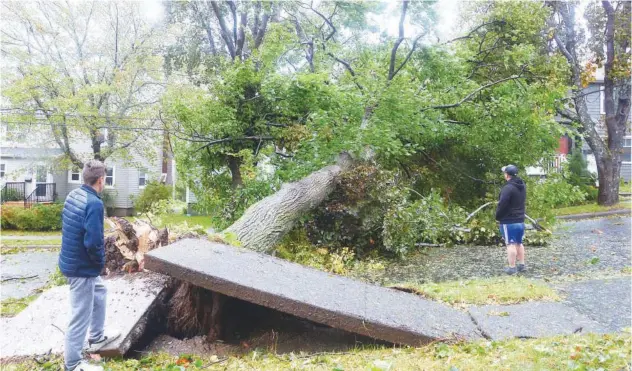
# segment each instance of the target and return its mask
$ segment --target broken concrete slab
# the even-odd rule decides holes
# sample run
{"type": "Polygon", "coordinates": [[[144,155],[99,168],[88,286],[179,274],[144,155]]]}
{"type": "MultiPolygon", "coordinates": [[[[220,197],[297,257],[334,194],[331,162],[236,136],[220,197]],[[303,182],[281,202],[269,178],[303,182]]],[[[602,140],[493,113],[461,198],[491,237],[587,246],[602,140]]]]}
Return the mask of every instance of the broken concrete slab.
{"type": "Polygon", "coordinates": [[[436,339],[454,338],[477,339],[482,337],[467,314],[445,305],[410,294],[323,272],[267,255],[203,240],[185,239],[168,246],[153,250],[145,256],[145,267],[153,271],[160,272],[222,294],[254,303],[336,328],[395,343],[418,345],[436,339]]]}
{"type": "Polygon", "coordinates": [[[605,326],[609,331],[616,332],[630,326],[632,319],[632,309],[630,305],[632,301],[632,282],[629,277],[615,279],[595,280],[581,282],[567,283],[555,286],[563,293],[565,303],[574,308],[581,313],[605,326]]]}
{"type": "Polygon", "coordinates": [[[495,340],[517,337],[518,338],[537,338],[549,336],[570,334],[579,332],[586,333],[590,332],[599,333],[607,332],[600,324],[578,312],[574,309],[562,303],[548,302],[529,302],[515,305],[491,305],[472,307],[468,311],[485,336],[495,340]]]}
{"type": "Polygon", "coordinates": [[[17,298],[22,298],[31,295],[33,291],[44,286],[47,282],[50,276],[56,269],[59,252],[51,251],[53,252],[46,251],[42,252],[28,252],[4,255],[0,256],[0,274],[2,293],[2,299],[17,298]]]}
{"type": "MultiPolygon", "coordinates": [[[[45,292],[22,312],[3,325],[0,343],[0,360],[47,354],[47,353],[58,354],[63,353],[64,337],[70,315],[69,296],[69,287],[66,285],[53,288],[45,292]]],[[[138,273],[105,280],[108,291],[106,326],[116,327],[122,333],[121,337],[99,352],[105,356],[122,356],[136,343],[145,331],[148,317],[154,307],[163,301],[169,277],[154,273],[138,273]]]]}

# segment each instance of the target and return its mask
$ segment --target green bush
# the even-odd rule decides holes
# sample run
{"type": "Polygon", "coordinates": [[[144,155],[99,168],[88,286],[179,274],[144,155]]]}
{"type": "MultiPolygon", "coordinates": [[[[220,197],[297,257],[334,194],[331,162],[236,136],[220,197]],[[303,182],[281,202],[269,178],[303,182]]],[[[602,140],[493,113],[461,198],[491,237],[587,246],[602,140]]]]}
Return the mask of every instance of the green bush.
{"type": "Polygon", "coordinates": [[[152,206],[156,203],[161,200],[168,200],[171,196],[171,189],[169,186],[156,182],[149,182],[145,187],[138,197],[134,199],[134,206],[137,212],[142,212],[142,213],[150,211],[152,206]]]}
{"type": "Polygon", "coordinates": [[[3,206],[0,220],[0,224],[3,229],[13,229],[39,231],[47,231],[60,230],[62,226],[61,213],[62,215],[63,204],[53,204],[51,205],[35,205],[30,208],[3,206]]]}
{"type": "Polygon", "coordinates": [[[384,217],[383,236],[385,249],[401,256],[405,255],[409,250],[414,249],[416,243],[446,244],[461,243],[465,241],[465,234],[455,229],[456,225],[464,221],[467,213],[459,207],[447,207],[438,192],[433,190],[430,194],[412,202],[404,201],[389,209],[384,217]]]}
{"type": "Polygon", "coordinates": [[[593,201],[597,200],[598,190],[595,186],[595,175],[588,171],[587,164],[580,149],[575,149],[571,155],[567,164],[564,170],[564,177],[571,185],[576,186],[586,195],[585,201],[593,201]]]}
{"type": "Polygon", "coordinates": [[[543,182],[533,184],[527,188],[528,193],[527,202],[527,208],[542,211],[551,209],[576,205],[581,203],[586,200],[587,195],[579,186],[571,184],[561,177],[553,175],[548,178],[543,182]]]}
{"type": "Polygon", "coordinates": [[[22,195],[18,190],[10,188],[7,188],[1,196],[5,199],[2,201],[20,201],[24,200],[22,195]]]}

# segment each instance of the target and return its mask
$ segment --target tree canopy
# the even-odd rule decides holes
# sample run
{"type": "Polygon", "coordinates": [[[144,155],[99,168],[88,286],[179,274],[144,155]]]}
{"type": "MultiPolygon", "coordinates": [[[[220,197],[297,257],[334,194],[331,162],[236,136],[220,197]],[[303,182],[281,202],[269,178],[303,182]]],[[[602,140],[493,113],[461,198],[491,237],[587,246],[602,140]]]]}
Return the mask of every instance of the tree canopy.
{"type": "Polygon", "coordinates": [[[65,3],[40,1],[36,2],[3,2],[2,42],[3,64],[3,95],[10,105],[3,113],[9,126],[16,135],[23,135],[30,130],[29,140],[40,140],[44,146],[52,139],[72,165],[80,167],[85,159],[94,158],[103,160],[113,155],[126,157],[132,149],[141,150],[154,143],[148,140],[148,134],[154,133],[155,108],[163,89],[162,57],[158,49],[161,28],[151,24],[143,17],[138,2],[102,2],[98,1],[65,3]],[[42,133],[39,137],[31,133],[42,133]]]}
{"type": "MultiPolygon", "coordinates": [[[[403,2],[393,9],[400,24],[396,35],[385,33],[373,19],[386,16],[386,5],[377,3],[320,2],[317,7],[299,2],[265,3],[260,10],[258,3],[228,3],[217,9],[211,4],[186,2],[173,11],[172,23],[186,22],[188,35],[195,35],[187,46],[179,43],[173,57],[166,57],[173,67],[190,76],[171,88],[164,100],[164,108],[181,135],[178,147],[181,168],[196,169],[195,174],[202,174],[201,190],[222,184],[236,188],[248,183],[240,173],[247,168],[254,186],[258,178],[254,166],[263,156],[272,162],[277,180],[294,180],[332,162],[341,151],[349,151],[359,158],[367,157],[388,168],[399,168],[413,178],[423,176],[424,187],[461,188],[464,202],[473,189],[483,197],[489,176],[495,177],[501,165],[511,162],[525,168],[552,154],[562,129],[554,122],[555,102],[564,96],[565,60],[546,52],[544,40],[550,10],[532,2],[518,2],[492,6],[483,13],[472,10],[477,22],[464,36],[441,45],[434,42],[435,17],[432,2],[403,2]],[[240,40],[242,30],[246,35],[239,55],[232,54],[231,40],[240,40]],[[262,39],[254,31],[266,18],[262,39]]],[[[275,187],[263,188],[270,193],[275,187]]]]}

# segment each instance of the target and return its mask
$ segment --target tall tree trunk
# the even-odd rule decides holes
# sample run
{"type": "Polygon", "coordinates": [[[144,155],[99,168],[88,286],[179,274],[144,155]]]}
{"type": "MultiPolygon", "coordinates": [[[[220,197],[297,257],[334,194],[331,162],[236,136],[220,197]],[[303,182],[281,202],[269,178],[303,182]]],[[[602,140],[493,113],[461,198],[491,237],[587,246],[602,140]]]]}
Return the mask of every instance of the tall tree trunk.
{"type": "MultiPolygon", "coordinates": [[[[619,183],[622,147],[630,110],[630,85],[629,78],[623,81],[615,81],[613,75],[614,66],[617,59],[615,52],[615,15],[616,9],[607,1],[601,1],[607,16],[604,32],[605,36],[606,60],[604,66],[604,98],[605,124],[607,131],[607,141],[600,136],[597,129],[598,124],[590,115],[587,104],[581,75],[582,71],[582,60],[578,56],[578,37],[575,30],[575,11],[577,4],[570,2],[549,1],[548,4],[560,14],[565,32],[553,35],[557,45],[569,63],[573,88],[574,113],[569,116],[563,115],[581,124],[584,138],[594,153],[597,166],[599,183],[598,204],[603,205],[613,205],[619,201],[619,183]],[[620,85],[616,94],[617,84],[620,85]]],[[[628,38],[621,38],[623,43],[620,48],[627,50],[629,42],[628,38]]],[[[629,17],[629,3],[622,3],[625,8],[624,16],[629,17]]],[[[625,52],[624,56],[629,59],[629,53],[625,52]]]]}
{"type": "Polygon", "coordinates": [[[229,156],[228,159],[228,165],[231,173],[232,179],[232,188],[236,188],[239,186],[243,185],[243,182],[240,169],[241,161],[239,157],[229,156]]]}
{"type": "Polygon", "coordinates": [[[247,209],[241,218],[223,232],[235,234],[244,247],[261,252],[270,252],[287,232],[291,230],[296,222],[304,213],[317,206],[324,201],[334,188],[340,174],[350,168],[353,162],[350,155],[342,152],[336,164],[321,169],[294,183],[284,184],[280,190],[256,203],[247,209]]]}
{"type": "Polygon", "coordinates": [[[617,153],[607,156],[596,158],[597,162],[599,185],[598,200],[598,204],[608,206],[618,203],[619,199],[619,179],[620,175],[621,161],[618,154],[617,153]]]}

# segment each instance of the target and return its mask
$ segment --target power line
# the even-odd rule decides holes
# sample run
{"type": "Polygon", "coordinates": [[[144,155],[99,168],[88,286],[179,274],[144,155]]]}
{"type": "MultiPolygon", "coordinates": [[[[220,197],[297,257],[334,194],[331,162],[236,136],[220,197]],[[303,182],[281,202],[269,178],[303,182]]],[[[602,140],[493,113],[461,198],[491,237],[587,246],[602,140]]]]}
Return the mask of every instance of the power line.
{"type": "MultiPolygon", "coordinates": [[[[114,117],[109,117],[101,115],[88,115],[76,114],[68,113],[70,114],[58,113],[49,113],[46,117],[77,118],[81,118],[102,119],[112,121],[136,120],[141,121],[149,121],[154,120],[149,118],[131,117],[118,118],[114,117]]],[[[48,112],[55,112],[53,111],[31,110],[32,111],[24,110],[19,109],[22,112],[8,112],[16,109],[0,109],[0,116],[32,116],[39,113],[48,112]]]]}

